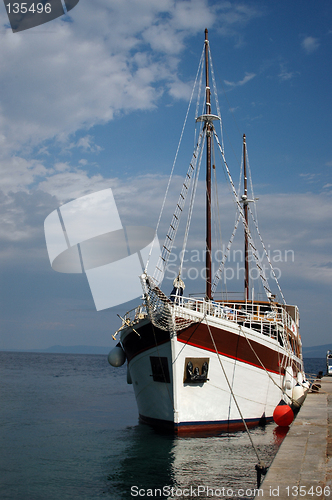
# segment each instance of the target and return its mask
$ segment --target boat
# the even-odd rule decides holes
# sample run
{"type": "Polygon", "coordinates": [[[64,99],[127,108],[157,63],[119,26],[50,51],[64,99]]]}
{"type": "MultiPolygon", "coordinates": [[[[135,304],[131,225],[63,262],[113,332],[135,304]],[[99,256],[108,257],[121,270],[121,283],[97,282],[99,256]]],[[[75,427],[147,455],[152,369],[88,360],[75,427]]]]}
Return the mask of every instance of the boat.
{"type": "Polygon", "coordinates": [[[326,357],[327,373],[328,376],[332,376],[332,350],[328,350],[327,353],[326,357]]]}
{"type": "MultiPolygon", "coordinates": [[[[249,205],[256,202],[248,195],[247,150],[246,139],[243,135],[243,194],[239,195],[235,188],[225,156],[223,144],[217,133],[217,125],[221,123],[221,113],[215,92],[216,114],[212,113],[210,80],[216,88],[211,60],[208,33],[205,29],[205,39],[198,74],[205,76],[205,90],[197,90],[204,100],[203,114],[196,116],[196,126],[200,128],[197,142],[158,262],[150,274],[148,264],[140,277],[143,293],[143,302],[124,316],[120,327],[113,337],[118,343],[109,354],[110,365],[121,366],[127,360],[128,383],[132,383],[137,403],[140,422],[180,434],[192,434],[240,430],[271,421],[276,407],[282,401],[289,405],[295,405],[298,399],[302,401],[307,389],[302,356],[302,345],[299,330],[300,317],[298,306],[286,304],[276,275],[271,267],[281,298],[272,293],[254,244],[249,223],[252,217],[258,231],[258,226],[249,205]],[[187,240],[198,180],[198,174],[203,155],[206,150],[206,264],[205,294],[184,296],[185,284],[181,274],[181,264],[170,294],[162,291],[161,284],[173,246],[186,198],[190,199],[184,240],[187,240]],[[234,231],[215,276],[212,272],[211,203],[211,179],[215,166],[211,159],[215,147],[218,152],[228,177],[236,206],[237,218],[234,231]],[[216,291],[236,228],[241,221],[244,229],[244,248],[245,258],[244,291],[240,299],[223,292],[219,298],[216,291]],[[254,257],[265,295],[262,299],[250,287],[250,264],[254,257]]],[[[260,237],[267,259],[271,263],[266,247],[260,237]]]]}

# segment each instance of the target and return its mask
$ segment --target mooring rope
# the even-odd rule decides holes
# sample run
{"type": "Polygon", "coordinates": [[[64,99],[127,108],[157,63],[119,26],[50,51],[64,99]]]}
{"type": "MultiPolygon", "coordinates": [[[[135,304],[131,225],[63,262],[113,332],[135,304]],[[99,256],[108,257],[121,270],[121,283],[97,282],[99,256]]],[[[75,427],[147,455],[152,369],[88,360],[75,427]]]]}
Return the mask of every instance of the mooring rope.
{"type": "Polygon", "coordinates": [[[236,398],[226,373],[218,351],[209,325],[206,320],[206,324],[216,353],[225,378],[231,394],[236,406],[243,423],[248,436],[255,453],[259,463],[255,465],[255,468],[257,476],[257,487],[259,488],[261,483],[261,479],[262,475],[266,475],[268,468],[262,460],[259,455],[257,447],[255,445],[251,435],[249,429],[243,416],[236,398]]]}
{"type": "Polygon", "coordinates": [[[238,403],[235,395],[228,378],[222,362],[215,342],[209,325],[207,321],[206,320],[206,325],[207,325],[210,336],[216,353],[221,367],[229,389],[234,401],[240,416],[253,448],[256,454],[260,466],[265,467],[265,465],[261,459],[258,452],[257,448],[254,443],[246,422],[244,418],[238,403]]]}

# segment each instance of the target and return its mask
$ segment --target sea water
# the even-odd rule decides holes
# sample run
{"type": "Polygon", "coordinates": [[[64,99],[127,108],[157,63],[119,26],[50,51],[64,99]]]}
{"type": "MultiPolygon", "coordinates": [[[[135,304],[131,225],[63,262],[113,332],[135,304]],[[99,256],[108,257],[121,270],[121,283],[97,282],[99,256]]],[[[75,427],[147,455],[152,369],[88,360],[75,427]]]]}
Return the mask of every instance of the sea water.
{"type": "MultiPolygon", "coordinates": [[[[145,425],[138,424],[138,416],[132,386],[126,384],[126,367],[113,368],[108,365],[106,356],[7,352],[0,352],[0,500],[90,500],[99,499],[124,500],[135,498],[191,499],[196,498],[250,499],[254,497],[257,480],[255,469],[258,459],[245,432],[203,437],[176,437],[158,432],[145,425]]],[[[271,463],[284,436],[273,423],[250,431],[260,457],[267,465],[271,463]]],[[[312,374],[325,369],[325,360],[314,359],[307,364],[312,374]]]]}

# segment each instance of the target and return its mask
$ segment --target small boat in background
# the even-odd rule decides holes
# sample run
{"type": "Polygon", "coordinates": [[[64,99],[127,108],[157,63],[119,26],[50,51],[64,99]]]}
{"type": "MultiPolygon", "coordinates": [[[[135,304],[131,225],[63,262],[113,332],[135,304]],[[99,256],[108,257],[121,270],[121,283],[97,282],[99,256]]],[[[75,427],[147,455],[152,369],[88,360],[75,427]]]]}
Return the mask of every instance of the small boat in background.
{"type": "Polygon", "coordinates": [[[332,350],[328,350],[327,353],[326,357],[327,373],[328,376],[332,376],[332,350]]]}

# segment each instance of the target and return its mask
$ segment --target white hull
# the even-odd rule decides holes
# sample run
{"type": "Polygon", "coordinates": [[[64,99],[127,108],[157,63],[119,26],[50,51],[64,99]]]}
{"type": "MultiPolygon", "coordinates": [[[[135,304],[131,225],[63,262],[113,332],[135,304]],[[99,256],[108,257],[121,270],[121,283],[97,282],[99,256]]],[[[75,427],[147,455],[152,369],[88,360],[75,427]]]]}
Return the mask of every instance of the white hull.
{"type": "MultiPolygon", "coordinates": [[[[122,331],[121,338],[122,345],[127,346],[132,338],[139,347],[141,342],[137,334],[144,336],[147,328],[151,328],[157,345],[147,346],[141,352],[129,354],[128,366],[137,402],[140,419],[145,422],[157,425],[173,427],[178,432],[187,432],[208,429],[232,430],[243,428],[242,416],[248,425],[256,425],[264,419],[272,420],[273,411],[283,396],[284,373],[287,366],[297,368],[292,371],[294,377],[291,383],[293,387],[296,383],[296,376],[302,361],[293,355],[293,359],[277,340],[224,319],[209,317],[207,327],[205,319],[199,323],[200,332],[195,337],[203,337],[202,332],[210,330],[216,338],[220,330],[223,337],[227,334],[231,335],[234,343],[245,342],[249,354],[247,360],[232,356],[231,352],[223,353],[218,344],[218,354],[212,348],[191,345],[196,343],[184,339],[186,329],[173,335],[168,340],[163,339],[158,343],[158,331],[147,318],[135,323],[135,333],[132,328],[127,328],[122,331]],[[198,360],[202,358],[208,362],[208,373],[206,381],[186,382],[186,367],[189,359],[198,360]],[[263,367],[259,358],[251,353],[250,345],[257,345],[278,362],[268,368],[263,367]],[[160,380],[155,380],[151,359],[164,359],[164,371],[160,380]]],[[[187,329],[189,335],[191,329],[197,332],[197,323],[187,329]]]]}

